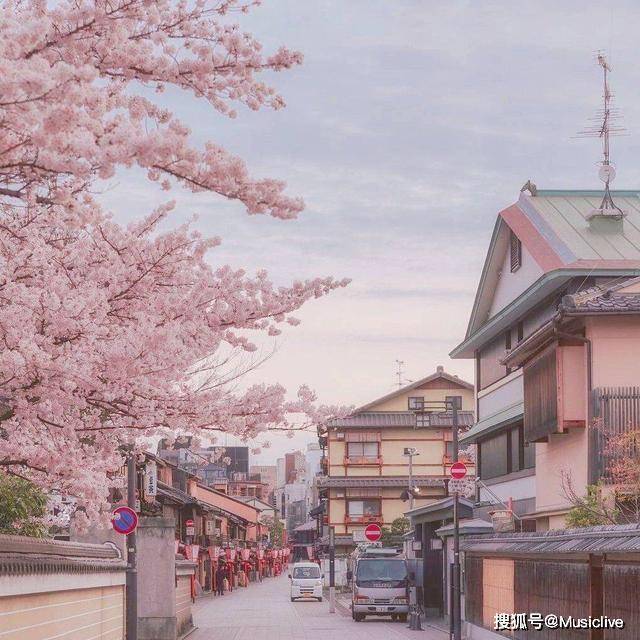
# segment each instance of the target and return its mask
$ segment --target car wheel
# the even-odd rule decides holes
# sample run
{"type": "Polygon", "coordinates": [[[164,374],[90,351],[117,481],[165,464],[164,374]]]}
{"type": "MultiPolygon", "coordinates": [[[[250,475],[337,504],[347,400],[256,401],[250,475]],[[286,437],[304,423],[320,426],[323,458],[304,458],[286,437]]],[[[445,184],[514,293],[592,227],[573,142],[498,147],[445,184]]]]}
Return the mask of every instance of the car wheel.
{"type": "Polygon", "coordinates": [[[291,602],[295,602],[295,598],[293,597],[290,598],[291,602]]]}
{"type": "Polygon", "coordinates": [[[399,614],[399,616],[400,622],[404,622],[403,623],[407,622],[408,616],[408,614],[404,613],[406,614],[399,614]]]}
{"type": "Polygon", "coordinates": [[[357,622],[363,621],[366,615],[357,613],[354,615],[354,620],[357,622]]]}
{"type": "Polygon", "coordinates": [[[398,615],[396,614],[392,614],[391,617],[392,622],[394,622],[398,620],[398,615]]]}
{"type": "Polygon", "coordinates": [[[323,600],[322,596],[321,598],[320,596],[318,599],[318,602],[322,602],[323,600]]]}

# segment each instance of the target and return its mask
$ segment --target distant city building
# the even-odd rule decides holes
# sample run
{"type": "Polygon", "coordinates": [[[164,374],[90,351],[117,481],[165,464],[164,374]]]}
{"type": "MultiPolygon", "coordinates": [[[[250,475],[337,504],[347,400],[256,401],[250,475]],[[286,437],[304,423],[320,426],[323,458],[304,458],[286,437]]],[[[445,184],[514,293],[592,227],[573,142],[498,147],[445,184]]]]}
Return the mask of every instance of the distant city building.
{"type": "Polygon", "coordinates": [[[258,477],[265,486],[263,499],[270,504],[275,504],[274,499],[274,491],[277,485],[277,465],[251,465],[249,468],[249,474],[251,478],[258,477]]]}

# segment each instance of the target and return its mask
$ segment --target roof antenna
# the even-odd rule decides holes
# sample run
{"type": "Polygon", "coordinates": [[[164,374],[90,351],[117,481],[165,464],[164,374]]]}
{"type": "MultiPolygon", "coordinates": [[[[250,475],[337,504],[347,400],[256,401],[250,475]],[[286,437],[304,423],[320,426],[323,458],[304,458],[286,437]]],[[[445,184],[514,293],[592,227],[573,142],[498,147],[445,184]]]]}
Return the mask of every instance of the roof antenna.
{"type": "Polygon", "coordinates": [[[398,359],[395,360],[397,366],[397,370],[396,375],[398,379],[397,385],[400,390],[405,384],[413,382],[412,381],[404,378],[403,366],[405,362],[398,359]]]}
{"type": "Polygon", "coordinates": [[[613,124],[621,117],[618,110],[611,107],[611,103],[613,95],[610,90],[608,78],[611,68],[603,52],[597,52],[597,63],[603,70],[603,109],[597,111],[595,117],[590,119],[595,124],[578,133],[579,137],[598,137],[602,139],[603,151],[603,159],[600,164],[599,177],[605,185],[604,195],[599,207],[588,217],[601,216],[620,220],[626,214],[614,203],[610,189],[610,183],[615,179],[616,171],[610,160],[610,136],[619,135],[626,129],[613,124]]]}

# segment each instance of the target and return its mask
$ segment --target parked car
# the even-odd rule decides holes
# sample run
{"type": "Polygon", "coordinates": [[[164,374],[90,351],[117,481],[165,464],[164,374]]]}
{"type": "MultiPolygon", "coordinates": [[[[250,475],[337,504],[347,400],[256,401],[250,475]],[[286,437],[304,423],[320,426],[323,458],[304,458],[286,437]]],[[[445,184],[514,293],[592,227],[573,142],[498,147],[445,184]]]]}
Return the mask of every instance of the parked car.
{"type": "Polygon", "coordinates": [[[316,599],[321,602],[323,598],[323,582],[321,573],[318,564],[311,562],[298,562],[293,565],[291,572],[289,576],[291,582],[290,591],[291,601],[301,598],[306,599],[316,599]]]}

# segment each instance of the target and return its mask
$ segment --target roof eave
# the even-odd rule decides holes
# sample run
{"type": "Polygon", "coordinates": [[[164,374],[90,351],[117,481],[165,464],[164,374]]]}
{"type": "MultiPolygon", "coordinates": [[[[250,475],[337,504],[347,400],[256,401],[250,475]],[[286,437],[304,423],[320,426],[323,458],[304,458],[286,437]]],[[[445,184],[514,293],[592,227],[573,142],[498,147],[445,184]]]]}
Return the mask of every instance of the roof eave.
{"type": "Polygon", "coordinates": [[[640,275],[640,270],[635,268],[625,269],[606,269],[562,268],[544,274],[526,290],[478,329],[477,331],[456,347],[449,354],[451,358],[473,358],[475,350],[493,338],[514,320],[523,314],[571,278],[582,276],[640,275]],[[554,285],[547,288],[544,285],[554,285]]]}

